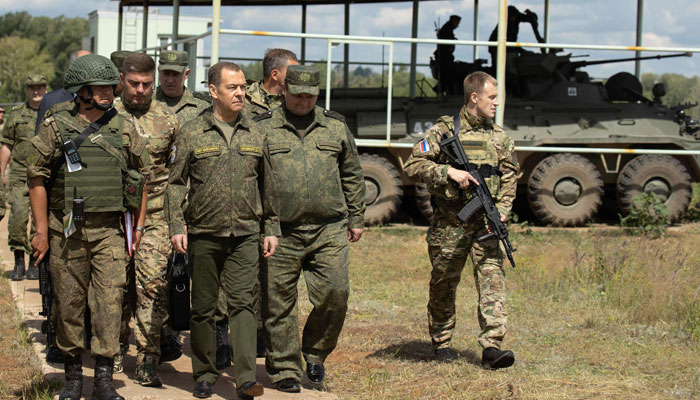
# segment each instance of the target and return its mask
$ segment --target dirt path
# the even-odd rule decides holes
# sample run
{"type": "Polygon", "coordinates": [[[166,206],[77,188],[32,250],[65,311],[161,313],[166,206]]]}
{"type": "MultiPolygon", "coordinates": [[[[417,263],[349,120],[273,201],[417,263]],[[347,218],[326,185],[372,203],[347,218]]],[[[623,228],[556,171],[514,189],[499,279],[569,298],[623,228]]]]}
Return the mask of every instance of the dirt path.
{"type": "MultiPolygon", "coordinates": [[[[132,333],[130,348],[124,362],[125,372],[114,376],[115,386],[120,394],[128,399],[191,399],[194,383],[192,379],[191,350],[189,344],[189,331],[180,336],[184,341],[184,355],[176,361],[163,364],[158,367],[158,373],[164,385],[162,388],[145,388],[133,383],[136,354],[132,333]]],[[[38,288],[38,281],[24,281],[18,282],[9,281],[19,310],[27,325],[34,350],[42,363],[42,372],[48,380],[63,380],[63,366],[59,364],[49,364],[45,362],[46,350],[46,337],[40,332],[41,323],[45,318],[39,315],[41,309],[41,298],[38,288]]],[[[257,361],[257,377],[265,386],[265,395],[258,398],[267,400],[306,399],[314,400],[337,399],[333,394],[313,389],[313,384],[306,379],[301,384],[305,387],[300,394],[289,394],[280,392],[274,389],[265,372],[264,359],[260,358],[257,361]]],[[[214,386],[212,399],[235,399],[236,395],[234,386],[233,367],[228,367],[214,386]]],[[[14,258],[7,245],[7,215],[0,224],[0,257],[7,276],[12,269],[14,258]]],[[[93,379],[92,381],[94,361],[88,353],[84,353],[84,394],[88,395],[92,393],[93,379]]]]}

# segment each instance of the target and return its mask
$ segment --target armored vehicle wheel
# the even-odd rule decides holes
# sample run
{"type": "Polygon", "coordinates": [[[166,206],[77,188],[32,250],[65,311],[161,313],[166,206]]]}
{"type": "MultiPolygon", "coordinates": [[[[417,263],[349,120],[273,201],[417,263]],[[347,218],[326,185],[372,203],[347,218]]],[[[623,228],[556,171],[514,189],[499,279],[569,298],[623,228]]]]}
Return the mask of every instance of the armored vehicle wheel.
{"type": "Polygon", "coordinates": [[[397,211],[401,202],[403,192],[401,179],[397,170],[391,162],[381,156],[373,154],[364,154],[360,156],[360,161],[364,175],[365,187],[365,202],[367,207],[364,219],[366,224],[371,225],[381,224],[390,220],[397,211]]]}
{"type": "Polygon", "coordinates": [[[640,155],[635,158],[624,167],[618,177],[617,184],[617,194],[618,204],[623,214],[628,214],[631,209],[634,198],[642,192],[653,193],[660,197],[666,204],[671,222],[675,222],[681,219],[687,210],[691,197],[691,178],[685,166],[676,158],[665,155],[640,155]]]}
{"type": "Polygon", "coordinates": [[[426,185],[421,183],[415,185],[415,199],[416,205],[418,209],[421,213],[427,220],[431,220],[433,213],[433,208],[431,202],[431,195],[428,190],[426,185]]]}
{"type": "Polygon", "coordinates": [[[577,154],[563,153],[550,156],[539,162],[533,171],[528,181],[528,200],[533,213],[543,222],[557,226],[577,226],[585,223],[592,218],[602,204],[603,184],[599,170],[587,159],[577,154]]]}

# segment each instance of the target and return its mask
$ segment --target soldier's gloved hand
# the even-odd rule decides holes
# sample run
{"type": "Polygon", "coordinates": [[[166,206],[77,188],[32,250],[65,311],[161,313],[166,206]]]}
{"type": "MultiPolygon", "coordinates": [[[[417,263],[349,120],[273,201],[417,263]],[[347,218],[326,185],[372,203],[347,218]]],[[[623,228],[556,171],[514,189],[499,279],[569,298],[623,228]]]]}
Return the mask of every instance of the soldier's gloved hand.
{"type": "Polygon", "coordinates": [[[33,256],[35,260],[35,265],[38,265],[42,260],[49,250],[48,235],[47,233],[41,233],[37,232],[32,240],[33,256]]]}
{"type": "Polygon", "coordinates": [[[187,250],[187,235],[185,234],[176,234],[178,235],[173,235],[171,238],[171,243],[174,250],[180,253],[185,254],[186,254],[187,250]]]}
{"type": "Polygon", "coordinates": [[[268,257],[272,256],[275,252],[277,247],[278,247],[278,238],[274,236],[266,236],[264,237],[263,246],[263,257],[267,258],[268,257]]]}
{"type": "Polygon", "coordinates": [[[457,183],[460,189],[465,189],[469,187],[470,181],[477,185],[480,185],[475,178],[470,174],[466,171],[460,170],[452,167],[448,167],[447,174],[448,178],[457,183]]]}
{"type": "Polygon", "coordinates": [[[348,240],[351,242],[355,242],[359,241],[362,235],[364,230],[361,228],[350,228],[352,229],[348,229],[347,234],[348,240]]]}

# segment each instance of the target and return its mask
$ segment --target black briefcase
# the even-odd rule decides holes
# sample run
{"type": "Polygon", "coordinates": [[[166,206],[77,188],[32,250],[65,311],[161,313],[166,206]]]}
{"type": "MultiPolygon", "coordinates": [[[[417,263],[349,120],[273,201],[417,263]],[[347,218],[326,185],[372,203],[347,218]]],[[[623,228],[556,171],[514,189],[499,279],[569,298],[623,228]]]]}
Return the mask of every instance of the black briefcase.
{"type": "Polygon", "coordinates": [[[173,251],[169,257],[167,274],[168,276],[168,282],[169,304],[168,308],[169,316],[169,323],[172,329],[178,331],[190,330],[189,322],[190,318],[190,283],[188,255],[173,251]]]}

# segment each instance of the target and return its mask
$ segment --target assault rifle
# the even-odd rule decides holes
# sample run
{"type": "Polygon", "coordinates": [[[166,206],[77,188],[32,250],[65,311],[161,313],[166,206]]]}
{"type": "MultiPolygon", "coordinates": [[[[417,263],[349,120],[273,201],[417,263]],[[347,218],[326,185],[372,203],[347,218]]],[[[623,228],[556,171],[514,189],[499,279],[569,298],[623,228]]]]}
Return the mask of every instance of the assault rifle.
{"type": "MultiPolygon", "coordinates": [[[[455,135],[449,138],[444,138],[439,144],[441,150],[450,160],[450,165],[454,168],[466,171],[479,183],[476,185],[470,186],[475,197],[467,203],[460,211],[457,216],[459,220],[463,223],[467,221],[478,211],[483,209],[487,218],[490,232],[476,239],[480,242],[496,237],[502,243],[509,261],[513,268],[516,266],[513,258],[512,253],[516,251],[512,246],[509,240],[507,228],[501,220],[501,216],[495,205],[490,192],[478,166],[469,162],[469,160],[456,133],[458,132],[458,123],[456,122],[455,129],[455,135]]],[[[454,121],[458,121],[459,116],[456,116],[454,121]]]]}
{"type": "Polygon", "coordinates": [[[42,323],[42,333],[45,333],[47,338],[47,349],[54,341],[54,336],[55,332],[52,331],[51,322],[51,311],[54,298],[49,270],[49,253],[47,252],[42,260],[38,265],[39,275],[39,291],[41,295],[42,310],[39,314],[47,318],[42,323]]]}

